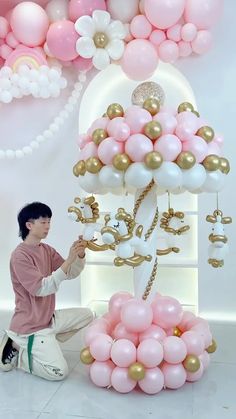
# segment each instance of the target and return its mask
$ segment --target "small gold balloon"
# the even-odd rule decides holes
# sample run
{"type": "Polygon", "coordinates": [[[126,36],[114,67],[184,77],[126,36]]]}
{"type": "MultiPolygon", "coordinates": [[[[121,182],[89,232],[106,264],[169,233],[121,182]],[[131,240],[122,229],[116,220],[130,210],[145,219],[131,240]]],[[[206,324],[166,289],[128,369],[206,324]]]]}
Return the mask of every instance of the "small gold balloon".
{"type": "Polygon", "coordinates": [[[194,355],[187,355],[184,361],[183,360],[183,365],[185,369],[189,372],[193,373],[199,370],[200,366],[200,361],[198,357],[194,355]]]}
{"type": "Polygon", "coordinates": [[[89,347],[88,347],[81,349],[80,356],[81,362],[88,365],[93,363],[94,359],[91,354],[89,350],[89,347]]]}
{"type": "Polygon", "coordinates": [[[216,351],[217,347],[216,341],[213,339],[211,345],[205,350],[209,353],[214,353],[216,351]]]}
{"type": "Polygon", "coordinates": [[[94,157],[90,157],[90,158],[86,160],[86,170],[91,173],[95,174],[99,172],[100,171],[102,167],[102,163],[101,162],[98,158],[94,157]]]}
{"type": "Polygon", "coordinates": [[[158,169],[161,165],[163,161],[162,155],[159,152],[153,151],[154,152],[150,152],[145,155],[145,163],[148,168],[153,169],[158,169]]]}
{"type": "Polygon", "coordinates": [[[229,173],[230,169],[230,164],[228,160],[229,159],[224,158],[220,158],[220,166],[219,170],[220,169],[222,173],[227,174],[229,173]]]}
{"type": "Polygon", "coordinates": [[[97,32],[96,34],[95,32],[94,38],[93,36],[94,44],[95,44],[97,48],[105,48],[109,41],[108,37],[105,33],[101,32],[97,32]]]}
{"type": "Polygon", "coordinates": [[[160,108],[160,104],[158,100],[154,98],[150,97],[151,98],[148,98],[144,101],[143,108],[147,110],[152,116],[156,115],[159,112],[160,108]]]}
{"type": "Polygon", "coordinates": [[[194,110],[194,108],[192,104],[188,102],[184,102],[180,104],[178,108],[178,113],[185,112],[185,111],[189,111],[193,112],[194,110]]]}
{"type": "Polygon", "coordinates": [[[214,137],[214,131],[211,127],[207,126],[203,126],[197,131],[196,135],[201,137],[202,138],[208,143],[212,141],[214,137]]]}
{"type": "Polygon", "coordinates": [[[109,105],[106,112],[109,119],[112,119],[116,117],[122,117],[124,115],[124,111],[121,105],[117,103],[112,103],[114,104],[109,105]]]}
{"type": "Polygon", "coordinates": [[[104,117],[106,118],[108,116],[107,113],[105,113],[101,116],[104,117]]]}
{"type": "Polygon", "coordinates": [[[104,139],[108,137],[108,136],[107,132],[103,129],[97,128],[99,129],[95,129],[92,134],[92,139],[96,145],[99,145],[104,139]]]}
{"type": "Polygon", "coordinates": [[[186,151],[182,151],[178,156],[176,160],[177,165],[181,168],[186,170],[192,168],[196,162],[196,159],[193,153],[186,151]]]}
{"type": "Polygon", "coordinates": [[[128,155],[124,153],[120,154],[118,154],[114,156],[113,161],[113,166],[118,170],[124,171],[128,168],[131,163],[131,161],[128,155]]]}
{"type": "Polygon", "coordinates": [[[154,140],[161,136],[162,130],[162,128],[159,122],[155,121],[150,121],[145,125],[144,130],[145,135],[152,140],[154,140]]]}
{"type": "Polygon", "coordinates": [[[206,170],[210,171],[214,171],[219,169],[220,167],[220,159],[217,155],[211,154],[213,155],[208,155],[203,161],[202,163],[206,170]]]}
{"type": "Polygon", "coordinates": [[[132,364],[131,364],[129,368],[128,369],[128,374],[131,379],[136,380],[142,380],[145,376],[145,368],[142,363],[136,362],[132,364]]]}
{"type": "Polygon", "coordinates": [[[198,111],[194,110],[191,112],[193,113],[198,117],[200,117],[200,115],[198,111]]]}
{"type": "Polygon", "coordinates": [[[177,326],[173,328],[173,336],[180,337],[182,334],[182,332],[177,326]]]}
{"type": "Polygon", "coordinates": [[[86,165],[84,160],[80,160],[76,165],[74,165],[73,169],[73,173],[77,178],[80,175],[84,175],[86,171],[86,165]]]}

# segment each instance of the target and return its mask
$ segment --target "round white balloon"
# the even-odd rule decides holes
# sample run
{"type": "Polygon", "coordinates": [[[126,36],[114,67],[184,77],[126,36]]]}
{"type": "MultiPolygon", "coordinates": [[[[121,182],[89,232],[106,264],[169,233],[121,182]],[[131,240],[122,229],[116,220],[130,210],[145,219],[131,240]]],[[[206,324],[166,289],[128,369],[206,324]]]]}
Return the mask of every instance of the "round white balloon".
{"type": "Polygon", "coordinates": [[[226,175],[224,174],[219,170],[215,171],[206,171],[206,179],[204,184],[203,185],[203,190],[206,192],[218,192],[222,190],[224,186],[225,181],[225,177],[226,175]]]}
{"type": "Polygon", "coordinates": [[[119,20],[123,23],[129,23],[132,19],[135,16],[139,14],[139,0],[111,0],[107,0],[107,9],[108,11],[111,15],[112,19],[119,20]]]}
{"type": "Polygon", "coordinates": [[[117,170],[112,166],[108,165],[110,166],[105,166],[100,170],[99,175],[99,179],[102,186],[111,188],[115,188],[122,187],[123,185],[123,178],[124,180],[123,172],[117,170]]]}
{"type": "Polygon", "coordinates": [[[167,161],[163,162],[160,168],[153,171],[154,176],[154,180],[157,184],[159,186],[164,189],[172,190],[182,186],[182,174],[181,170],[178,165],[172,162],[168,162],[167,161]]]}
{"type": "Polygon", "coordinates": [[[84,190],[89,193],[96,193],[101,187],[101,185],[99,181],[99,176],[96,174],[92,174],[88,172],[86,172],[84,176],[79,176],[78,180],[80,187],[84,190]]]}
{"type": "Polygon", "coordinates": [[[47,14],[50,21],[53,22],[65,19],[69,18],[68,17],[68,1],[66,0],[51,0],[47,5],[45,9],[47,14]]]}
{"type": "Polygon", "coordinates": [[[188,191],[192,191],[197,189],[201,187],[204,183],[206,179],[206,171],[203,165],[199,164],[195,164],[191,169],[186,170],[182,170],[183,176],[183,185],[188,191]]]}
{"type": "Polygon", "coordinates": [[[143,188],[147,186],[151,181],[153,176],[151,170],[147,169],[144,163],[141,163],[138,162],[131,164],[125,173],[125,183],[129,186],[127,187],[143,188]]]}

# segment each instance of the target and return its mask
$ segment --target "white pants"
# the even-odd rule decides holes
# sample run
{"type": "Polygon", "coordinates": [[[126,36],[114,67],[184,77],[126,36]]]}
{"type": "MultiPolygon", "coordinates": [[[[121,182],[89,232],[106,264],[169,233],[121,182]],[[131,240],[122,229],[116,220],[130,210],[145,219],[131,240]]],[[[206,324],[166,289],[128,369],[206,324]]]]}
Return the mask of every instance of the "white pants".
{"type": "MultiPolygon", "coordinates": [[[[31,355],[32,357],[32,374],[33,374],[52,381],[64,379],[68,373],[68,368],[67,363],[62,353],[58,340],[63,342],[69,339],[81,329],[90,323],[93,319],[93,314],[91,310],[87,308],[69,308],[55,311],[51,327],[43,329],[34,333],[34,338],[31,355]]],[[[30,372],[27,348],[29,335],[20,335],[11,331],[7,331],[8,336],[20,347],[17,368],[30,372]]]]}

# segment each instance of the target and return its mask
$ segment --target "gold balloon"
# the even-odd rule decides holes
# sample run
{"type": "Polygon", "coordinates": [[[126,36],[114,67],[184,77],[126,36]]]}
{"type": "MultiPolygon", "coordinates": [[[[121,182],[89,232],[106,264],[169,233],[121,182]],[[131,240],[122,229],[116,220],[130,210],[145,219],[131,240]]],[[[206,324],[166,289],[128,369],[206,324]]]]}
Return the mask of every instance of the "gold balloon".
{"type": "Polygon", "coordinates": [[[162,130],[162,128],[159,122],[155,121],[150,121],[152,122],[149,122],[145,125],[144,130],[145,135],[152,140],[154,140],[161,136],[162,130]]]}
{"type": "Polygon", "coordinates": [[[216,351],[217,347],[216,341],[213,339],[211,345],[205,350],[209,353],[214,353],[216,351]]]}
{"type": "Polygon", "coordinates": [[[181,168],[186,170],[192,168],[196,162],[196,159],[193,153],[186,151],[182,151],[178,156],[176,160],[177,165],[181,168]]]}
{"type": "Polygon", "coordinates": [[[92,139],[96,145],[99,145],[104,139],[108,137],[108,136],[107,132],[103,129],[97,128],[99,129],[95,129],[92,134],[92,139]]]}
{"type": "Polygon", "coordinates": [[[109,105],[106,112],[109,119],[112,119],[116,117],[122,117],[124,115],[124,111],[121,105],[117,103],[112,103],[114,104],[109,105]]]}
{"type": "Polygon", "coordinates": [[[157,114],[159,112],[160,108],[160,104],[158,100],[154,98],[150,97],[145,100],[143,104],[143,108],[147,110],[153,116],[157,114]]]}
{"type": "Polygon", "coordinates": [[[187,111],[192,111],[190,112],[194,111],[194,108],[192,104],[188,102],[184,102],[180,104],[178,108],[178,113],[184,112],[187,111]]]}
{"type": "Polygon", "coordinates": [[[182,332],[177,326],[173,328],[173,336],[180,337],[182,334],[182,332]]]}
{"type": "Polygon", "coordinates": [[[86,165],[84,160],[80,160],[76,165],[74,165],[73,169],[73,173],[77,178],[80,175],[84,175],[86,171],[86,165]]]}
{"type": "Polygon", "coordinates": [[[102,164],[98,158],[94,157],[90,157],[90,158],[86,160],[86,170],[91,173],[95,174],[99,172],[101,170],[102,166],[102,164]]]}
{"type": "Polygon", "coordinates": [[[118,154],[114,156],[113,161],[113,166],[118,170],[124,171],[128,168],[131,163],[131,161],[128,155],[124,153],[120,154],[118,154]]]}
{"type": "Polygon", "coordinates": [[[214,137],[214,131],[211,127],[207,126],[203,126],[197,131],[196,135],[200,136],[201,137],[208,143],[212,141],[214,137]]]}
{"type": "Polygon", "coordinates": [[[198,117],[200,117],[200,115],[198,111],[194,110],[191,112],[193,113],[198,117]]]}
{"type": "Polygon", "coordinates": [[[88,365],[93,363],[94,359],[91,354],[89,350],[89,347],[85,347],[87,348],[82,349],[80,353],[80,356],[81,362],[88,365]]]}
{"type": "Polygon", "coordinates": [[[163,159],[160,153],[155,151],[151,152],[150,152],[145,155],[145,163],[148,168],[152,169],[156,169],[160,167],[163,161],[163,159]]]}
{"type": "Polygon", "coordinates": [[[136,380],[142,380],[145,376],[145,368],[142,363],[136,362],[132,364],[131,364],[129,368],[128,369],[128,374],[131,379],[136,380]]]}
{"type": "Polygon", "coordinates": [[[230,169],[230,164],[228,160],[229,159],[224,158],[220,158],[220,166],[219,170],[220,169],[222,173],[227,174],[229,173],[230,169]]]}
{"type": "Polygon", "coordinates": [[[189,372],[193,373],[199,370],[200,366],[200,361],[198,357],[194,355],[187,355],[184,361],[183,360],[183,365],[185,369],[189,372]]]}
{"type": "Polygon", "coordinates": [[[101,32],[97,32],[96,34],[95,32],[94,38],[93,36],[94,44],[95,44],[97,48],[105,48],[109,41],[108,37],[105,33],[101,32]]]}
{"type": "Polygon", "coordinates": [[[202,163],[206,170],[210,171],[214,171],[219,169],[220,167],[220,159],[217,155],[211,154],[213,155],[208,155],[203,161],[202,163]]]}

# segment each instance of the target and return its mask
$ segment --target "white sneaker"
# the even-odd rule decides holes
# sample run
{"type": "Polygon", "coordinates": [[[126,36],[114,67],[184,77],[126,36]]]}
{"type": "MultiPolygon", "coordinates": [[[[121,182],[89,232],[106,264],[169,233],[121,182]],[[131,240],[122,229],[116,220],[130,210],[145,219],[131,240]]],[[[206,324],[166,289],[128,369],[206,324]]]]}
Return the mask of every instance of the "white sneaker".
{"type": "Polygon", "coordinates": [[[16,367],[18,358],[18,352],[12,345],[12,340],[8,337],[9,336],[5,333],[2,339],[2,341],[0,345],[0,369],[1,369],[6,372],[11,370],[16,367]]]}

